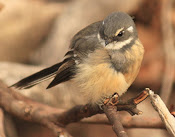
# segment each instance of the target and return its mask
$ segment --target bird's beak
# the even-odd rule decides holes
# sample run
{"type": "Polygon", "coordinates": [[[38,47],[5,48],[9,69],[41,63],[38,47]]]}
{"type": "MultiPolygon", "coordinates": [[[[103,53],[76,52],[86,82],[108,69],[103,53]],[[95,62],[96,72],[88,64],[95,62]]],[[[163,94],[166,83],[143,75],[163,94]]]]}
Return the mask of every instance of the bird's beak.
{"type": "Polygon", "coordinates": [[[106,46],[113,41],[111,40],[113,39],[107,39],[109,40],[105,40],[105,46],[106,46]]]}

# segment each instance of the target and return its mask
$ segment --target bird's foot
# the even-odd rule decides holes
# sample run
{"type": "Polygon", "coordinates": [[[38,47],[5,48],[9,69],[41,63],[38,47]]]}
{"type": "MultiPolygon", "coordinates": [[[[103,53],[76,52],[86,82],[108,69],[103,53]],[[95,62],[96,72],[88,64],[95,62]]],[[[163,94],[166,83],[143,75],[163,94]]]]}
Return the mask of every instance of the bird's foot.
{"type": "Polygon", "coordinates": [[[99,104],[100,110],[101,108],[102,110],[104,105],[109,105],[116,106],[117,105],[119,101],[119,97],[118,93],[114,93],[114,94],[102,100],[103,101],[99,104]]]}
{"type": "Polygon", "coordinates": [[[118,93],[114,93],[113,95],[105,99],[103,102],[104,105],[109,105],[107,104],[115,106],[117,105],[119,101],[119,97],[118,93]]]}

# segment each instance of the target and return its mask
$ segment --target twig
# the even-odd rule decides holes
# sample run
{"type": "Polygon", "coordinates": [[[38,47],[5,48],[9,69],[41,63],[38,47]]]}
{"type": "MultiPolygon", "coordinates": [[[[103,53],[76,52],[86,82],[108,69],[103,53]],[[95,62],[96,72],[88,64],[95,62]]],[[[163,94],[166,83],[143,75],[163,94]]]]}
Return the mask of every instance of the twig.
{"type": "Polygon", "coordinates": [[[120,101],[117,105],[117,110],[124,110],[131,114],[132,116],[134,115],[138,115],[142,114],[142,111],[141,111],[136,108],[138,104],[145,100],[149,95],[148,92],[148,90],[146,89],[144,90],[137,95],[136,97],[132,98],[126,102],[124,102],[120,101]]]}
{"type": "Polygon", "coordinates": [[[93,106],[92,108],[92,106],[88,104],[86,105],[82,105],[76,106],[62,113],[58,116],[57,117],[56,121],[57,123],[55,124],[61,124],[62,126],[66,126],[68,124],[75,122],[77,122],[83,119],[84,118],[90,117],[97,114],[101,114],[104,113],[103,110],[102,110],[97,106],[93,106]]]}
{"type": "MultiPolygon", "coordinates": [[[[89,104],[85,105],[82,105],[76,106],[69,110],[64,112],[57,117],[57,123],[55,124],[61,123],[62,125],[63,126],[73,122],[77,122],[83,119],[84,118],[90,117],[94,115],[104,113],[99,107],[100,106],[92,106],[89,104]]],[[[136,108],[136,106],[149,96],[147,90],[145,90],[140,93],[140,94],[133,98],[125,102],[120,101],[117,105],[117,111],[126,111],[130,113],[132,115],[138,115],[142,113],[141,111],[136,108]]]]}
{"type": "Polygon", "coordinates": [[[175,136],[175,119],[172,114],[170,114],[169,110],[167,108],[164,103],[161,99],[157,94],[154,94],[154,92],[150,90],[149,92],[150,96],[151,102],[154,108],[159,114],[159,115],[166,127],[169,133],[173,136],[175,136]]]}
{"type": "Polygon", "coordinates": [[[120,120],[118,112],[116,111],[116,107],[111,105],[105,105],[104,104],[103,109],[106,115],[109,120],[109,121],[112,125],[112,127],[117,136],[118,137],[128,137],[127,133],[125,132],[122,124],[120,120]]]}
{"type": "Polygon", "coordinates": [[[142,114],[142,112],[136,108],[136,105],[143,101],[144,100],[148,97],[148,93],[147,90],[145,90],[143,91],[134,98],[133,98],[128,101],[124,103],[120,100],[118,95],[116,94],[114,94],[112,98],[106,99],[108,100],[104,102],[107,102],[103,106],[104,113],[105,113],[109,121],[112,125],[114,131],[118,137],[128,137],[127,133],[125,132],[122,124],[120,120],[119,115],[117,111],[119,107],[120,102],[121,103],[129,105],[131,104],[134,106],[132,107],[126,107],[125,110],[129,112],[132,115],[138,114],[136,115],[142,114]],[[114,106],[117,105],[118,105],[118,107],[114,106]]]}
{"type": "Polygon", "coordinates": [[[170,96],[171,95],[172,87],[174,81],[175,67],[175,55],[174,38],[172,22],[172,6],[173,0],[162,0],[162,4],[161,2],[162,7],[161,14],[162,32],[163,44],[165,55],[165,69],[163,77],[161,92],[160,97],[161,95],[162,100],[167,104],[170,96]]]}
{"type": "Polygon", "coordinates": [[[6,137],[4,127],[4,114],[2,108],[0,108],[0,137],[6,137]]]}

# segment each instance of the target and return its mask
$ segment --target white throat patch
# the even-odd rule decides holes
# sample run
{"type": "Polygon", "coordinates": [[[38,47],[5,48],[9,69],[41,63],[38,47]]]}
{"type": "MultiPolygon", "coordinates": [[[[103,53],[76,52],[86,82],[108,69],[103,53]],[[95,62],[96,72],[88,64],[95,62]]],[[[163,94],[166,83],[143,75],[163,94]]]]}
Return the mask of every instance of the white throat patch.
{"type": "Polygon", "coordinates": [[[115,42],[110,43],[104,47],[107,49],[117,49],[117,50],[122,48],[128,44],[133,40],[133,37],[128,37],[130,38],[124,41],[119,42],[113,41],[115,42]]]}
{"type": "Polygon", "coordinates": [[[116,49],[116,50],[120,49],[130,43],[133,39],[133,37],[129,37],[127,40],[123,41],[120,42],[119,40],[119,42],[115,41],[112,42],[107,45],[105,45],[105,40],[103,40],[100,36],[100,34],[97,35],[97,36],[99,40],[99,41],[101,44],[103,46],[107,49],[116,49]]]}

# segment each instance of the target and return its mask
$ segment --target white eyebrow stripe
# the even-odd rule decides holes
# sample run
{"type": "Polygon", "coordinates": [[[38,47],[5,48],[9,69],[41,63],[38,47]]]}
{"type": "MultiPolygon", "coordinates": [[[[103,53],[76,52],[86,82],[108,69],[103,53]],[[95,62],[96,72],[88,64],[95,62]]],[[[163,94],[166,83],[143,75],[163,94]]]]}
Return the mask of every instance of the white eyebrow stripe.
{"type": "Polygon", "coordinates": [[[133,28],[134,30],[133,26],[131,26],[126,29],[130,32],[133,32],[133,28]]]}
{"type": "Polygon", "coordinates": [[[113,41],[115,42],[110,43],[104,47],[107,49],[114,49],[118,50],[122,48],[128,44],[133,40],[133,37],[128,37],[130,38],[124,41],[119,42],[113,41]]]}
{"type": "Polygon", "coordinates": [[[118,29],[115,34],[116,37],[124,28],[125,27],[118,29]]]}

